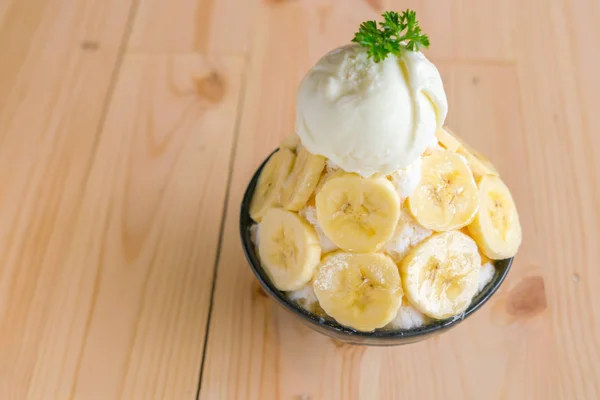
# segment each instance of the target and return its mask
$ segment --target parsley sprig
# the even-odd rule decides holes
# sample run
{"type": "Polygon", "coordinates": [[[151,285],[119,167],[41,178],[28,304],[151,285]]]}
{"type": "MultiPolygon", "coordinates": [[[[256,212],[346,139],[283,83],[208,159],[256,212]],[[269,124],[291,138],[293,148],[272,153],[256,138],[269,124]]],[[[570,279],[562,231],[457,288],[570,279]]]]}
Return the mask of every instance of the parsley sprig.
{"type": "Polygon", "coordinates": [[[376,62],[384,60],[390,53],[397,56],[406,50],[413,51],[417,51],[422,47],[428,47],[430,43],[427,35],[423,34],[417,20],[416,21],[416,12],[408,9],[400,14],[397,12],[383,12],[384,21],[379,23],[379,29],[376,21],[367,21],[362,23],[358,31],[352,41],[366,48],[369,56],[376,62]]]}

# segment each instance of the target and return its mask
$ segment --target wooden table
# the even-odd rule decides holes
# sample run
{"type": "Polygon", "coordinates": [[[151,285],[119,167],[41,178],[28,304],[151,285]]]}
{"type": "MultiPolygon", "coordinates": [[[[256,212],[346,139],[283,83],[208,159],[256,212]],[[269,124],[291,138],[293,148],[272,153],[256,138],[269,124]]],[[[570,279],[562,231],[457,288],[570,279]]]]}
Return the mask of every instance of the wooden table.
{"type": "Polygon", "coordinates": [[[370,399],[600,399],[600,132],[593,116],[600,110],[600,6],[596,0],[451,0],[445,1],[347,0],[0,0],[0,399],[370,399]],[[341,345],[304,327],[262,295],[243,257],[238,234],[238,210],[243,190],[256,166],[293,128],[295,91],[301,77],[323,52],[349,41],[361,21],[376,18],[384,9],[414,8],[433,45],[425,54],[439,67],[445,81],[450,107],[448,123],[497,164],[520,209],[525,240],[509,278],[494,299],[465,323],[438,338],[405,347],[369,348],[341,345]]]}

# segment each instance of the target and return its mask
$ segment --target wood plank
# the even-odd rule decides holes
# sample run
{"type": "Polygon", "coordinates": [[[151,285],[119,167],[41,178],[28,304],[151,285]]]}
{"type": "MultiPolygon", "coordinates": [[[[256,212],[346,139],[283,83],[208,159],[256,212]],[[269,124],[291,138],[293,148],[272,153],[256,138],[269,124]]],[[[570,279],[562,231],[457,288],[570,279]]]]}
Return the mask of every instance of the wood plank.
{"type": "Polygon", "coordinates": [[[189,398],[195,396],[202,353],[218,237],[224,201],[240,85],[242,59],[210,59],[193,54],[172,56],[126,55],[87,185],[79,216],[74,228],[75,236],[65,263],[68,274],[56,284],[56,290],[63,294],[55,300],[62,312],[52,322],[64,336],[46,344],[47,355],[38,362],[38,380],[49,374],[58,380],[62,375],[59,397],[116,399],[189,398]],[[59,358],[65,359],[63,371],[55,371],[50,367],[59,358]]]}
{"type": "Polygon", "coordinates": [[[600,399],[600,305],[598,261],[600,254],[600,144],[593,118],[598,108],[600,49],[600,9],[596,0],[475,1],[383,0],[177,0],[169,2],[154,0],[138,0],[0,0],[0,399],[194,398],[202,364],[201,398],[268,399],[272,398],[327,399],[421,398],[600,399]],[[384,349],[345,346],[310,331],[263,296],[241,253],[237,228],[239,202],[253,170],[293,127],[295,88],[305,72],[325,51],[349,41],[361,21],[377,18],[383,10],[416,8],[423,30],[431,35],[432,48],[426,52],[441,68],[450,100],[449,124],[495,161],[516,197],[524,230],[524,244],[508,280],[490,303],[458,328],[440,337],[407,347],[384,349]],[[228,204],[223,206],[238,100],[243,111],[228,204]],[[202,362],[212,271],[217,253],[221,252],[206,357],[202,362]],[[129,50],[106,125],[100,127],[119,62],[119,46],[124,43],[129,50]],[[222,247],[217,250],[222,212],[227,211],[222,247]],[[128,18],[135,23],[128,41],[128,18]]]}
{"type": "MultiPolygon", "coordinates": [[[[300,73],[304,74],[310,66],[314,65],[322,56],[334,48],[348,44],[354,36],[360,24],[366,20],[378,19],[386,8],[383,0],[350,0],[346,2],[326,1],[317,1],[305,3],[301,12],[305,15],[306,44],[307,50],[306,59],[307,67],[300,73]]],[[[296,56],[296,61],[303,60],[304,56],[296,56]]],[[[282,25],[283,32],[287,32],[288,28],[282,25]]],[[[271,34],[277,34],[273,30],[271,34]]]]}
{"type": "Polygon", "coordinates": [[[593,1],[577,1],[576,6],[571,2],[559,0],[549,2],[535,1],[524,4],[518,15],[518,35],[523,39],[518,51],[524,129],[527,134],[523,136],[524,145],[529,149],[524,170],[531,178],[530,196],[535,205],[531,211],[536,222],[535,235],[530,238],[540,250],[537,259],[538,265],[545,270],[549,305],[552,310],[552,327],[555,337],[553,346],[557,354],[556,398],[600,398],[600,384],[597,378],[600,374],[600,294],[597,289],[600,282],[600,272],[597,267],[600,251],[600,154],[598,149],[600,145],[594,114],[600,104],[597,97],[600,87],[597,71],[600,61],[598,53],[589,50],[600,46],[600,30],[595,22],[600,18],[598,3],[593,1]],[[531,24],[532,19],[545,22],[548,29],[540,31],[540,23],[531,24]]]}
{"type": "MultiPolygon", "coordinates": [[[[176,52],[197,51],[204,54],[247,54],[254,50],[251,45],[252,37],[262,30],[261,10],[280,10],[284,13],[291,7],[295,7],[290,0],[249,0],[241,2],[234,0],[181,0],[169,3],[159,0],[141,0],[129,47],[129,52],[176,52]]],[[[307,34],[310,39],[308,51],[309,55],[308,61],[312,63],[330,49],[347,43],[353,36],[356,29],[363,20],[377,17],[383,10],[383,2],[376,0],[350,0],[350,4],[341,2],[323,1],[311,1],[303,13],[309,29],[307,34]]],[[[281,28],[289,32],[285,25],[281,28]]]]}
{"type": "Polygon", "coordinates": [[[200,399],[268,399],[277,396],[282,382],[275,378],[278,365],[271,360],[278,346],[278,328],[271,315],[270,305],[263,296],[242,254],[238,231],[239,205],[246,185],[254,170],[271,150],[293,129],[295,89],[307,67],[307,14],[301,4],[294,2],[278,7],[266,7],[261,10],[253,43],[253,51],[249,67],[233,173],[221,254],[219,263],[207,346],[200,387],[200,399]],[[280,46],[284,41],[287,46],[280,46]]]}
{"type": "Polygon", "coordinates": [[[255,0],[238,1],[234,0],[181,0],[168,2],[161,0],[140,0],[140,4],[129,45],[129,52],[155,53],[162,52],[190,52],[195,51],[205,54],[220,54],[241,55],[249,52],[249,41],[253,29],[254,17],[259,1],[255,0]]]}
{"type": "Polygon", "coordinates": [[[408,8],[415,10],[423,31],[430,36],[431,46],[425,52],[429,57],[452,60],[456,59],[478,61],[514,61],[515,47],[513,36],[515,10],[518,6],[509,1],[449,0],[443,2],[426,0],[389,0],[386,9],[404,10],[408,8]]]}
{"type": "MultiPolygon", "coordinates": [[[[100,122],[113,75],[118,65],[119,47],[123,40],[131,5],[131,1],[111,0],[18,0],[4,0],[0,6],[0,201],[0,356],[0,399],[25,399],[33,381],[42,392],[29,392],[29,398],[52,397],[58,381],[38,376],[38,363],[51,350],[44,344],[63,337],[64,331],[56,330],[53,321],[61,317],[61,308],[52,305],[65,297],[55,291],[55,285],[65,275],[64,257],[70,249],[74,222],[79,208],[85,182],[94,150],[100,122]],[[96,43],[91,48],[82,43],[96,43]]],[[[63,358],[54,358],[47,363],[49,373],[59,374],[63,358]]]]}
{"type": "Polygon", "coordinates": [[[320,45],[306,40],[312,29],[306,27],[315,11],[290,4],[283,7],[263,11],[256,36],[235,162],[220,262],[218,268],[214,302],[200,395],[201,399],[226,398],[266,399],[289,398],[339,399],[370,398],[515,398],[546,398],[550,389],[544,379],[552,374],[557,353],[548,349],[554,338],[544,289],[545,275],[536,255],[544,248],[526,238],[534,236],[537,221],[532,219],[529,177],[521,172],[527,156],[523,141],[519,85],[515,65],[507,62],[464,63],[443,61],[438,63],[446,83],[451,108],[449,123],[494,160],[514,193],[523,217],[526,239],[513,271],[499,294],[466,323],[441,337],[407,347],[388,349],[369,348],[341,345],[311,331],[262,295],[241,251],[238,232],[239,204],[246,185],[255,168],[291,128],[293,122],[295,89],[312,55],[309,49],[320,45]],[[523,291],[534,292],[535,296],[523,296],[523,291]]]}

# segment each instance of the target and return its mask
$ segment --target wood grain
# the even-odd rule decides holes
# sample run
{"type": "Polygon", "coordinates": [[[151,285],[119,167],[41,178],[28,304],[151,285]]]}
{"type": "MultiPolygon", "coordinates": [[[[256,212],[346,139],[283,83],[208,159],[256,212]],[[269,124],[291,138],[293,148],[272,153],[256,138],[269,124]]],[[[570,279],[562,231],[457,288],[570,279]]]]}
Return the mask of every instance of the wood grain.
{"type": "Polygon", "coordinates": [[[524,129],[529,134],[522,136],[528,157],[522,168],[531,176],[532,186],[529,191],[532,204],[531,211],[536,231],[527,238],[535,244],[537,265],[544,269],[554,337],[553,348],[557,355],[556,365],[557,375],[553,388],[559,398],[600,398],[600,384],[597,379],[600,373],[600,320],[599,315],[600,294],[597,289],[600,277],[596,262],[600,254],[600,163],[598,157],[599,138],[591,114],[600,104],[595,94],[600,90],[600,80],[592,73],[593,65],[600,65],[600,57],[587,52],[589,48],[600,45],[599,27],[588,22],[600,16],[597,2],[579,1],[574,4],[567,1],[552,1],[541,7],[535,3],[523,7],[518,20],[524,42],[518,53],[522,65],[519,71],[524,129]],[[539,32],[525,21],[535,16],[547,22],[550,29],[545,33],[539,32]],[[535,55],[525,50],[536,47],[535,55]]]}
{"type": "Polygon", "coordinates": [[[429,0],[389,0],[389,8],[401,10],[410,8],[416,11],[423,31],[430,35],[432,46],[427,51],[428,56],[440,59],[461,60],[485,62],[514,61],[515,43],[516,38],[514,30],[515,21],[514,14],[520,7],[514,0],[504,1],[452,0],[437,2],[429,0]]]}
{"type": "MultiPolygon", "coordinates": [[[[524,299],[510,300],[524,278],[539,279],[540,270],[522,262],[530,251],[526,243],[510,277],[499,294],[467,323],[432,341],[395,349],[364,348],[340,345],[308,329],[260,294],[239,247],[237,211],[245,183],[256,166],[276,145],[276,141],[261,143],[262,153],[255,147],[251,153],[247,147],[266,136],[264,132],[281,132],[285,127],[266,118],[267,111],[254,102],[245,103],[225,228],[223,257],[218,267],[218,275],[200,398],[236,398],[265,399],[298,398],[303,395],[316,399],[409,398],[482,398],[493,392],[493,398],[515,394],[510,382],[533,369],[541,378],[550,374],[555,354],[545,351],[552,338],[543,333],[551,327],[545,304],[524,299]],[[427,379],[419,379],[420,371],[436,371],[427,379]],[[496,349],[512,347],[514,351],[499,354],[496,349]],[[439,365],[438,359],[455,361],[439,365]],[[228,332],[245,332],[245,335],[235,335],[228,332]],[[255,125],[254,117],[262,122],[255,125]]],[[[459,111],[449,121],[465,138],[478,139],[482,131],[498,140],[479,147],[493,156],[512,148],[524,151],[514,144],[521,141],[522,130],[519,110],[517,74],[514,66],[472,66],[467,64],[440,62],[438,66],[445,78],[450,101],[459,111]]],[[[277,65],[263,64],[250,79],[247,95],[251,98],[274,97],[276,93],[264,91],[271,85],[265,79],[281,68],[277,65]]],[[[526,176],[499,162],[499,169],[515,193],[525,193],[528,183],[526,176]]],[[[531,379],[518,386],[518,395],[545,396],[549,390],[537,379],[531,379]]],[[[293,95],[285,97],[288,90],[279,86],[276,104],[293,102],[293,95]]],[[[527,199],[516,198],[520,208],[527,211],[527,199]]],[[[292,77],[288,77],[289,86],[295,87],[292,77]]],[[[257,54],[258,59],[268,58],[257,54]]]]}
{"type": "Polygon", "coordinates": [[[72,393],[77,398],[85,398],[92,393],[99,398],[183,398],[195,394],[204,340],[213,269],[226,187],[242,64],[240,59],[211,60],[195,55],[161,56],[131,55],[125,59],[92,170],[76,228],[77,242],[67,265],[88,265],[78,276],[79,284],[72,286],[73,296],[83,286],[89,289],[79,293],[77,303],[88,307],[85,313],[75,310],[74,315],[87,315],[80,327],[79,350],[72,393]]]}
{"type": "MultiPolygon", "coordinates": [[[[121,18],[124,26],[129,8],[122,8],[122,15],[108,14],[106,41],[99,40],[98,56],[91,58],[75,39],[65,43],[65,63],[58,58],[40,66],[34,58],[15,70],[22,74],[31,72],[29,83],[1,92],[18,112],[1,114],[7,120],[2,145],[3,206],[2,211],[3,258],[1,274],[1,330],[0,397],[9,399],[36,398],[180,398],[195,395],[203,345],[217,239],[225,193],[243,60],[236,58],[215,60],[195,55],[165,56],[126,56],[101,136],[95,149],[99,118],[107,93],[111,68],[92,65],[112,47],[114,65],[120,39],[112,43],[114,19],[121,18]],[[26,92],[25,104],[16,100],[26,92]],[[72,45],[77,53],[66,51],[72,45]],[[105,76],[95,76],[99,69],[105,76]]],[[[95,25],[94,19],[75,21],[95,25]]],[[[90,3],[87,11],[101,12],[90,3]]],[[[70,22],[57,19],[57,24],[70,22]]]]}
{"type": "Polygon", "coordinates": [[[390,399],[600,399],[600,273],[595,264],[600,257],[600,145],[593,117],[600,106],[600,55],[600,8],[595,0],[476,1],[472,0],[173,0],[0,0],[0,399],[390,399]],[[254,170],[293,128],[296,87],[306,71],[325,51],[348,42],[361,21],[376,18],[383,10],[416,8],[423,29],[431,35],[432,47],[426,53],[442,72],[450,106],[448,124],[494,161],[512,191],[520,212],[525,239],[512,271],[499,293],[469,320],[448,333],[422,343],[387,349],[344,346],[306,328],[263,295],[243,256],[238,235],[239,202],[254,170]]]}
{"type": "Polygon", "coordinates": [[[254,15],[259,0],[180,0],[174,1],[152,0],[139,0],[140,4],[129,45],[129,52],[188,52],[195,51],[204,54],[214,53],[221,54],[233,54],[238,55],[247,53],[253,27],[254,15]]]}
{"type": "MultiPolygon", "coordinates": [[[[560,189],[544,187],[558,182],[541,171],[539,175],[527,173],[532,158],[536,158],[539,144],[547,133],[529,131],[524,97],[521,89],[523,74],[535,81],[535,71],[529,71],[513,59],[518,50],[511,47],[512,34],[529,31],[524,20],[508,21],[511,10],[502,5],[479,4],[482,13],[455,2],[450,7],[455,15],[469,17],[480,16],[482,22],[464,27],[456,22],[440,50],[430,52],[445,78],[451,110],[448,122],[470,142],[494,160],[513,192],[521,213],[525,236],[524,244],[509,278],[498,295],[467,323],[434,340],[398,349],[380,349],[340,346],[304,327],[260,294],[239,249],[237,226],[237,207],[251,172],[271,150],[293,120],[293,112],[280,113],[283,122],[271,118],[271,109],[260,102],[245,103],[223,241],[223,257],[218,267],[217,282],[200,398],[313,398],[317,399],[380,398],[569,398],[569,393],[577,393],[582,398],[594,398],[597,389],[591,375],[600,362],[596,356],[599,344],[592,334],[578,330],[567,335],[591,351],[580,363],[571,355],[569,362],[583,376],[567,381],[562,371],[567,343],[557,350],[557,320],[563,320],[565,335],[572,315],[577,315],[583,304],[556,303],[554,283],[561,281],[564,297],[583,282],[575,283],[569,274],[558,279],[546,270],[548,264],[560,269],[556,261],[550,262],[558,248],[549,248],[545,241],[539,239],[541,228],[556,233],[561,223],[548,224],[548,216],[541,216],[536,208],[550,210],[538,197],[541,189],[549,194],[560,189]],[[503,29],[491,30],[495,36],[481,34],[482,24],[492,22],[503,29]],[[491,19],[490,14],[501,15],[501,19],[491,19]]],[[[284,78],[283,62],[262,63],[274,49],[290,44],[297,49],[293,65],[304,64],[304,58],[314,61],[302,46],[318,47],[309,33],[306,38],[308,45],[300,37],[313,11],[288,4],[287,11],[294,14],[299,27],[286,18],[285,9],[263,10],[263,30],[255,36],[252,68],[247,96],[253,99],[267,97],[273,105],[292,107],[297,78],[290,70],[284,78]],[[270,89],[273,75],[282,77],[277,91],[270,89]],[[278,13],[276,22],[264,16],[278,13]],[[276,24],[278,20],[286,20],[286,26],[276,24]]],[[[448,26],[447,17],[431,3],[416,5],[425,8],[423,26],[448,26]]],[[[561,204],[565,218],[575,217],[566,198],[561,204]]],[[[583,182],[589,185],[596,179],[592,173],[580,171],[583,182]]],[[[588,140],[586,132],[570,133],[572,140],[588,140]]],[[[597,203],[598,196],[589,191],[582,196],[597,203]]],[[[557,157],[563,150],[558,143],[552,148],[557,157]]],[[[556,177],[570,175],[556,171],[556,177]]]]}
{"type": "MultiPolygon", "coordinates": [[[[56,340],[62,340],[70,334],[69,325],[56,326],[55,322],[62,317],[61,304],[72,300],[55,291],[57,282],[65,278],[64,258],[71,249],[75,223],[81,204],[83,188],[92,160],[101,120],[112,78],[117,69],[119,50],[131,8],[131,2],[118,0],[52,1],[21,0],[0,2],[0,221],[0,399],[53,398],[59,382],[48,375],[59,376],[64,360],[64,354],[59,354],[41,370],[41,363],[53,350],[50,344],[56,340]],[[94,41],[98,46],[92,51],[80,47],[83,41],[94,41]]],[[[66,382],[73,377],[66,374],[62,377],[66,382]]]]}

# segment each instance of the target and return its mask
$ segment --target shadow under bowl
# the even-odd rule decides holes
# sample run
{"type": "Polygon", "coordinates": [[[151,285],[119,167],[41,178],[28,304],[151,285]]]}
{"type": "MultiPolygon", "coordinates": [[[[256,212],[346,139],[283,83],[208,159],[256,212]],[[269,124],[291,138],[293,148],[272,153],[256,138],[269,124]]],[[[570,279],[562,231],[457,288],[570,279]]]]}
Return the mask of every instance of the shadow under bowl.
{"type": "Polygon", "coordinates": [[[254,245],[251,239],[250,228],[254,223],[249,214],[249,209],[259,175],[270,156],[261,165],[254,174],[246,190],[241,204],[240,223],[240,232],[243,249],[252,270],[265,292],[298,319],[316,331],[345,343],[378,346],[389,346],[407,344],[423,340],[446,331],[457,325],[480,308],[496,292],[507,276],[514,258],[496,261],[495,275],[482,291],[475,296],[470,305],[463,314],[444,320],[435,321],[421,327],[405,330],[380,329],[372,332],[360,332],[341,325],[332,319],[325,319],[306,310],[290,299],[273,285],[261,265],[254,245]]]}

